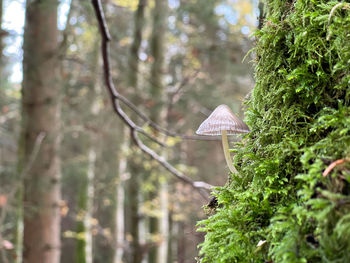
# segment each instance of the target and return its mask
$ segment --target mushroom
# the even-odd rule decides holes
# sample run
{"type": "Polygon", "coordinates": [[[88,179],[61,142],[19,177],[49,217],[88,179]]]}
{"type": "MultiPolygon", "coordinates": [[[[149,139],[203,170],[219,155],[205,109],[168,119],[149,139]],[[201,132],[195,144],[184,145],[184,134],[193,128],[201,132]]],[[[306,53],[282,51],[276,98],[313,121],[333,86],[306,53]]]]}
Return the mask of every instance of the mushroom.
{"type": "Polygon", "coordinates": [[[250,132],[249,128],[244,122],[234,115],[230,108],[226,105],[222,104],[217,107],[210,115],[207,119],[203,121],[196,132],[196,134],[201,135],[222,135],[222,141],[223,149],[226,161],[229,168],[232,173],[238,173],[234,166],[230,155],[228,142],[227,135],[240,134],[246,133],[250,132]]]}

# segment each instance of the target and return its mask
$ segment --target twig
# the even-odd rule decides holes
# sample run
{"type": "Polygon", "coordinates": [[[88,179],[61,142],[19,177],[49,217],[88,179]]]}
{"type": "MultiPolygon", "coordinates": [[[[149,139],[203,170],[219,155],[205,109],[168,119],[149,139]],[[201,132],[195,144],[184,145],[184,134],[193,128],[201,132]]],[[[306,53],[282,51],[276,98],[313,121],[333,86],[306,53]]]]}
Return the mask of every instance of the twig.
{"type": "MultiPolygon", "coordinates": [[[[155,152],[143,143],[138,136],[138,133],[146,134],[146,132],[140,127],[135,124],[123,110],[120,105],[119,101],[127,102],[127,105],[132,105],[132,109],[140,116],[147,117],[140,112],[131,102],[124,97],[121,96],[115,87],[110,72],[109,49],[109,42],[112,40],[108,29],[100,0],[92,0],[92,4],[94,8],[100,31],[102,38],[102,49],[103,67],[106,86],[110,96],[114,111],[130,129],[132,139],[137,146],[145,153],[154,159],[175,176],[182,181],[190,185],[195,189],[206,199],[208,199],[208,193],[206,190],[212,189],[210,185],[202,182],[197,182],[193,181],[188,177],[183,174],[155,152]]],[[[168,135],[168,136],[179,137],[178,135],[175,136],[171,133],[150,120],[149,121],[150,126],[168,135]]]]}
{"type": "Polygon", "coordinates": [[[208,197],[207,192],[202,190],[204,189],[209,190],[213,187],[211,185],[204,182],[198,181],[200,182],[194,181],[193,181],[188,177],[183,174],[174,167],[169,163],[161,156],[145,145],[139,138],[135,130],[133,130],[132,133],[132,137],[137,146],[144,152],[150,156],[154,159],[177,178],[185,183],[189,184],[194,188],[198,190],[199,190],[200,194],[207,199],[208,197]]]}
{"type": "MultiPolygon", "coordinates": [[[[150,127],[162,133],[167,136],[172,137],[179,138],[187,140],[206,140],[217,141],[222,140],[218,137],[199,136],[195,135],[185,135],[170,131],[162,127],[150,119],[143,113],[137,108],[137,106],[132,103],[132,102],[122,95],[118,93],[118,94],[115,98],[119,100],[125,104],[127,106],[143,120],[150,127]]],[[[142,133],[147,133],[141,128],[140,129],[140,133],[142,129],[142,133]]]]}
{"type": "MultiPolygon", "coordinates": [[[[345,9],[350,10],[350,4],[348,3],[339,3],[337,4],[332,8],[328,18],[327,28],[329,28],[331,21],[332,18],[336,10],[341,7],[341,8],[345,9]]],[[[326,39],[329,40],[330,40],[332,34],[330,30],[329,32],[326,39]]]]}
{"type": "Polygon", "coordinates": [[[331,163],[325,170],[322,175],[325,177],[326,176],[338,165],[349,161],[349,159],[341,159],[337,160],[331,163]]]}

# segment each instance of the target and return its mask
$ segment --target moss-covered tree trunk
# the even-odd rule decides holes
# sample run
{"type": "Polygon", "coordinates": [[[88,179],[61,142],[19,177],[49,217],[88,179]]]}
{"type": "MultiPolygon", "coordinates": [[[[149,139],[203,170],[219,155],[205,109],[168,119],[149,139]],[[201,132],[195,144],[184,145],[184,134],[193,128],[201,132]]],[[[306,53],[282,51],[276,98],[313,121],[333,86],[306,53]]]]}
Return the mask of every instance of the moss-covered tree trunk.
{"type": "Polygon", "coordinates": [[[22,117],[23,116],[21,147],[21,172],[24,177],[24,195],[23,200],[24,213],[23,262],[28,263],[60,263],[60,203],[61,199],[60,188],[60,160],[59,155],[60,133],[60,109],[59,105],[60,91],[58,84],[58,48],[57,9],[58,1],[54,0],[40,1],[39,0],[27,1],[26,8],[26,22],[24,34],[23,57],[22,117]],[[37,139],[44,135],[42,143],[37,139]]]}
{"type": "Polygon", "coordinates": [[[201,222],[203,231],[207,231],[205,241],[201,246],[202,262],[333,262],[348,262],[350,254],[350,185],[349,161],[350,153],[350,43],[349,39],[350,25],[350,2],[301,0],[289,1],[272,0],[264,2],[266,18],[262,28],[256,32],[257,43],[256,86],[248,102],[247,119],[251,131],[239,145],[240,149],[234,160],[239,174],[231,176],[228,184],[218,194],[219,207],[214,215],[201,222]]]}

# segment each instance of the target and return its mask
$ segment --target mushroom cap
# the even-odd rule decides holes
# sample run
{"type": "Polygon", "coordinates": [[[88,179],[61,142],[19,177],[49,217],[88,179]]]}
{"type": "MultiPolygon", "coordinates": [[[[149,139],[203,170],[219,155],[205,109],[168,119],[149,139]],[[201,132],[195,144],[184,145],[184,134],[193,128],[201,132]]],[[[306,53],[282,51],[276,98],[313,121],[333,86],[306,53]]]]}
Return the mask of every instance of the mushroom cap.
{"type": "Polygon", "coordinates": [[[227,105],[222,104],[217,107],[210,115],[207,119],[203,121],[196,132],[196,134],[201,135],[221,135],[221,131],[226,130],[228,135],[237,134],[248,133],[250,131],[247,125],[235,115],[227,105]]]}

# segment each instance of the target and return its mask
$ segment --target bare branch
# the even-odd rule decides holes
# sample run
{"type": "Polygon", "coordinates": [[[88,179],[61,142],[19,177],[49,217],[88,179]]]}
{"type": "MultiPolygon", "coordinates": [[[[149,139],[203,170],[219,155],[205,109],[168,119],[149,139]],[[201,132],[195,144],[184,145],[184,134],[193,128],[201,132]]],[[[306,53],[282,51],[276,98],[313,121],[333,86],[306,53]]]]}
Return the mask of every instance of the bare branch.
{"type": "Polygon", "coordinates": [[[118,94],[119,95],[115,98],[118,99],[122,102],[127,106],[143,120],[147,125],[148,126],[161,133],[167,136],[172,137],[179,138],[187,140],[203,140],[218,141],[222,140],[218,137],[211,137],[205,136],[189,135],[181,134],[174,132],[168,130],[162,127],[155,122],[153,121],[149,118],[137,108],[137,106],[132,103],[132,102],[122,95],[118,94]]]}
{"type": "Polygon", "coordinates": [[[144,152],[150,156],[154,159],[160,164],[177,178],[185,183],[190,184],[193,188],[197,189],[202,196],[206,199],[208,200],[208,194],[205,190],[204,192],[203,189],[210,190],[213,186],[207,183],[199,181],[200,182],[194,181],[193,181],[188,177],[179,171],[164,159],[164,157],[160,156],[155,152],[144,144],[142,142],[139,138],[135,130],[133,130],[132,133],[132,137],[137,146],[144,152]]]}
{"type": "Polygon", "coordinates": [[[123,110],[120,105],[119,101],[121,101],[131,108],[132,110],[146,121],[147,120],[150,126],[159,131],[169,136],[175,137],[188,138],[188,136],[183,137],[168,131],[152,121],[139,111],[136,106],[132,104],[129,100],[119,94],[119,93],[115,87],[110,72],[109,49],[109,43],[111,39],[100,0],[92,0],[92,5],[93,5],[101,34],[102,40],[102,54],[105,83],[110,96],[114,111],[130,129],[132,138],[135,144],[145,153],[154,159],[181,181],[190,185],[200,193],[204,198],[208,200],[208,193],[206,190],[212,189],[210,185],[202,182],[196,182],[184,175],[163,158],[143,143],[138,136],[138,132],[145,135],[148,134],[140,127],[135,124],[123,110]]]}
{"type": "MultiPolygon", "coordinates": [[[[112,84],[112,89],[108,91],[113,98],[121,101],[128,107],[138,116],[150,127],[159,132],[167,136],[171,137],[175,137],[187,140],[214,140],[219,142],[220,138],[216,137],[201,136],[180,134],[175,132],[170,131],[162,127],[152,120],[138,109],[132,102],[122,95],[115,89],[110,72],[110,65],[109,60],[107,65],[108,69],[108,79],[112,84]]],[[[103,56],[107,55],[107,61],[108,59],[109,51],[109,47],[107,42],[111,41],[110,33],[109,32],[103,10],[100,1],[96,1],[92,0],[97,19],[99,23],[99,26],[102,37],[102,46],[106,45],[106,48],[102,52],[107,54],[103,55],[103,56]]],[[[179,91],[189,80],[188,78],[185,78],[183,82],[178,87],[179,91]]],[[[139,133],[143,133],[142,128],[137,126],[133,121],[136,129],[140,129],[139,133]]]]}

